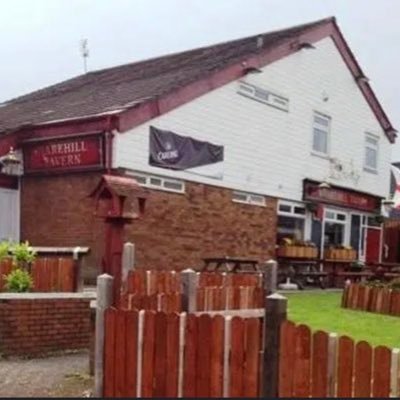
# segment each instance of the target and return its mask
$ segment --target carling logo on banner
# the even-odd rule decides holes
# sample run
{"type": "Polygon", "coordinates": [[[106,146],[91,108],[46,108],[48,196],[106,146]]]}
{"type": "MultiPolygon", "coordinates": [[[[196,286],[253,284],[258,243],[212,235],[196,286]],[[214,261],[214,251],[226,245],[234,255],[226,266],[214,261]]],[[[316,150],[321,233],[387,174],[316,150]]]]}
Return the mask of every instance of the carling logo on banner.
{"type": "Polygon", "coordinates": [[[207,142],[198,140],[190,137],[179,135],[173,132],[159,129],[151,126],[150,131],[149,162],[150,165],[168,169],[183,170],[221,162],[224,158],[224,147],[207,142]]]}

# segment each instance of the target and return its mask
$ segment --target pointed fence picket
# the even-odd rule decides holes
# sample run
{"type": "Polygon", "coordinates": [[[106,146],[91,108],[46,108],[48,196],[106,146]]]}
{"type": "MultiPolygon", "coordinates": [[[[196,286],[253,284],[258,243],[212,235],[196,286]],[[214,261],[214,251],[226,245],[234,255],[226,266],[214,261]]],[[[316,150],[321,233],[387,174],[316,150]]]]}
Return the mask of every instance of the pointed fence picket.
{"type": "Polygon", "coordinates": [[[244,318],[235,317],[231,320],[227,317],[219,316],[211,317],[206,314],[200,316],[149,311],[129,311],[110,308],[105,313],[104,397],[176,397],[180,395],[186,397],[222,397],[224,392],[229,396],[258,397],[259,387],[261,340],[261,322],[259,318],[244,318]],[[225,346],[225,331],[231,322],[229,341],[231,345],[225,346]],[[226,388],[225,376],[230,376],[230,385],[226,388]]]}
{"type": "Polygon", "coordinates": [[[330,353],[329,348],[330,336],[325,332],[321,331],[311,332],[310,328],[304,325],[296,325],[289,321],[285,321],[282,325],[279,380],[279,397],[310,397],[314,398],[333,397],[343,398],[362,397],[399,397],[398,383],[399,379],[399,357],[398,350],[392,350],[383,346],[374,347],[365,341],[355,342],[347,336],[335,337],[338,346],[333,346],[334,351],[330,353]],[[336,361],[334,370],[330,372],[329,368],[332,358],[336,361]],[[332,393],[329,382],[333,378],[332,393]]]}
{"type": "Polygon", "coordinates": [[[365,286],[361,284],[351,284],[344,289],[342,296],[342,308],[348,308],[396,316],[400,316],[400,290],[395,290],[386,288],[372,287],[365,286]]]}

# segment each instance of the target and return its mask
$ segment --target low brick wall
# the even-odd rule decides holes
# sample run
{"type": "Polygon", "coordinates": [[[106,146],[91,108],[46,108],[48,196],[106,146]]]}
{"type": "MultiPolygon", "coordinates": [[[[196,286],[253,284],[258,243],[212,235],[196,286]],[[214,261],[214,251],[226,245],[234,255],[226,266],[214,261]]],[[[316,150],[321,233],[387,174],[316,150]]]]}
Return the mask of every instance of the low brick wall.
{"type": "Polygon", "coordinates": [[[88,349],[90,344],[90,301],[94,298],[94,294],[88,293],[32,293],[20,294],[2,293],[0,297],[0,355],[7,356],[38,356],[59,351],[83,349],[88,349]]]}

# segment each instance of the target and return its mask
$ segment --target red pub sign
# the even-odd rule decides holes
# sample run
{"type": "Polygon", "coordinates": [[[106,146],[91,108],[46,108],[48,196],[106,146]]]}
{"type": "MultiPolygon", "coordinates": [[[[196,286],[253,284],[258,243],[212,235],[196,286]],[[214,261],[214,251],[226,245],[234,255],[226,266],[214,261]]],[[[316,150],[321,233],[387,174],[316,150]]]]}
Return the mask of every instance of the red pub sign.
{"type": "Polygon", "coordinates": [[[85,170],[98,169],[104,167],[104,160],[103,137],[99,134],[94,135],[77,136],[66,138],[61,138],[33,141],[24,143],[24,169],[26,173],[45,172],[67,172],[79,170],[85,170]]]}
{"type": "Polygon", "coordinates": [[[304,200],[324,203],[371,212],[379,212],[381,199],[376,196],[356,192],[349,190],[331,187],[319,187],[319,183],[305,180],[304,183],[304,200]]]}

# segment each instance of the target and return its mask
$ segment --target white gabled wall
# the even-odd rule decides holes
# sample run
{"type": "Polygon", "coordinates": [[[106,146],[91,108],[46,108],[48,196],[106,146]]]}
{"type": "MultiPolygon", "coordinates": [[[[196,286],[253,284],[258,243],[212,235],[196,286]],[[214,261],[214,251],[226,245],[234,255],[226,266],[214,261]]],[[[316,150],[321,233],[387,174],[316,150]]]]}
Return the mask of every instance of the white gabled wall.
{"type": "Polygon", "coordinates": [[[170,112],[127,132],[117,135],[114,162],[114,167],[121,167],[168,176],[296,200],[302,200],[302,179],[307,178],[323,181],[331,172],[329,160],[311,155],[313,110],[329,115],[332,119],[330,149],[330,156],[337,158],[346,166],[352,160],[361,177],[357,185],[349,179],[330,179],[331,183],[386,197],[389,193],[390,163],[390,144],[331,39],[327,37],[316,44],[316,49],[303,50],[265,67],[261,73],[249,75],[244,79],[289,98],[289,112],[280,110],[237,94],[238,82],[234,82],[206,94],[170,112]],[[223,179],[211,179],[185,172],[176,172],[148,166],[148,141],[150,125],[225,146],[225,162],[221,165],[213,166],[210,171],[223,172],[223,179]],[[379,136],[379,161],[378,175],[363,171],[365,131],[379,136]],[[329,101],[323,101],[327,94],[329,101]]]}

